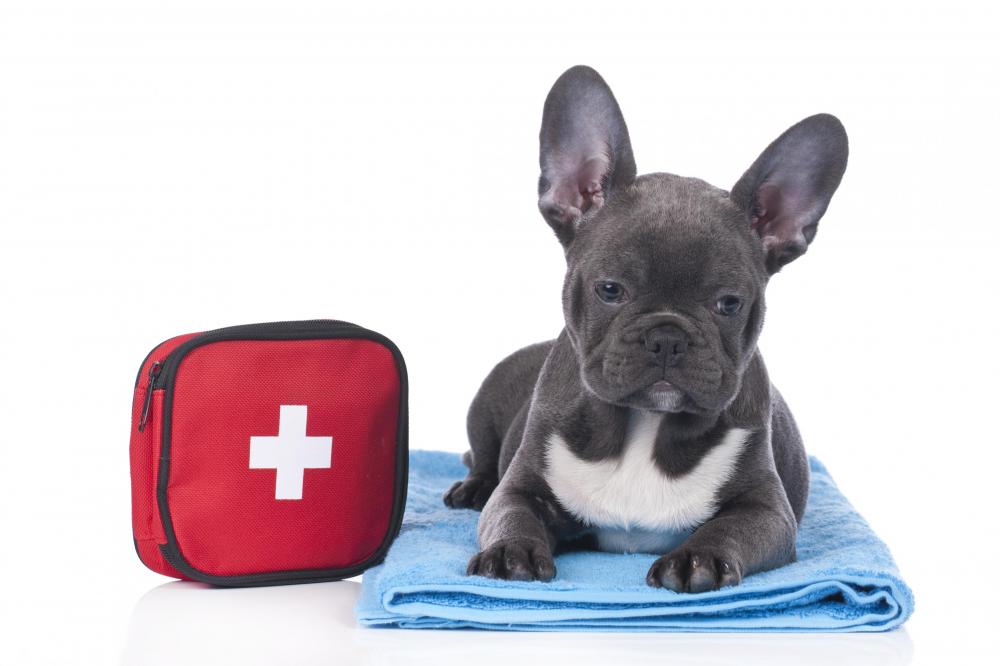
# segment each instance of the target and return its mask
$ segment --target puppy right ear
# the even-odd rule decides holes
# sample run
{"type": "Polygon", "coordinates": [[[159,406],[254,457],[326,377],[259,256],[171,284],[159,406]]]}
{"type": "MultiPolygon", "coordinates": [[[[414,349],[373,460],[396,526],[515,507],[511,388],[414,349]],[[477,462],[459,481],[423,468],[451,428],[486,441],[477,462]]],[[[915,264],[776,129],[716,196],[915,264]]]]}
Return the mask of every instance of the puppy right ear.
{"type": "Polygon", "coordinates": [[[540,138],[539,210],[564,246],[569,246],[582,219],[602,206],[619,191],[632,183],[636,176],[636,168],[627,128],[618,104],[608,86],[598,73],[590,67],[579,65],[568,70],[557,79],[545,102],[540,138]]]}

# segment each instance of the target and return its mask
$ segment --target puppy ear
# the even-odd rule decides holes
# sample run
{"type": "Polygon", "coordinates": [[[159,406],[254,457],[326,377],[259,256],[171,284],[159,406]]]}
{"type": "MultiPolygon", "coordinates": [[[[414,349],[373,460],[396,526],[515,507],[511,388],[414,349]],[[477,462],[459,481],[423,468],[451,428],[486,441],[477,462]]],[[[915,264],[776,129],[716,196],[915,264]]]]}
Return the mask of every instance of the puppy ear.
{"type": "Polygon", "coordinates": [[[844,127],[836,117],[828,114],[818,114],[805,119],[790,128],[768,146],[732,189],[730,197],[746,212],[748,222],[760,237],[767,255],[767,269],[772,275],[786,264],[803,254],[815,236],[818,224],[842,178],[848,158],[848,141],[844,127]]]}
{"type": "Polygon", "coordinates": [[[616,192],[632,183],[636,176],[636,168],[626,125],[617,102],[608,86],[595,70],[581,65],[568,70],[555,82],[545,102],[540,137],[539,209],[564,246],[569,245],[582,218],[603,206],[616,192]]]}

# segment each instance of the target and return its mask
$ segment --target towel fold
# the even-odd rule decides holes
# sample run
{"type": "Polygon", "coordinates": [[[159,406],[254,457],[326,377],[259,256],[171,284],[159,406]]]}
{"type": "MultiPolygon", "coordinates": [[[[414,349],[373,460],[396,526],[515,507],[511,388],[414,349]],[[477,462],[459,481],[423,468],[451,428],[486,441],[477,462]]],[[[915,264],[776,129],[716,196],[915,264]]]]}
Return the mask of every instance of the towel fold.
{"type": "Polygon", "coordinates": [[[657,555],[574,552],[556,557],[557,576],[549,583],[505,581],[465,575],[467,562],[476,551],[477,511],[447,509],[440,500],[445,490],[466,471],[456,454],[430,451],[411,452],[408,500],[402,529],[383,564],[366,572],[356,614],[361,625],[412,628],[481,628],[510,630],[679,631],[886,631],[899,626],[913,613],[913,594],[901,578],[887,547],[843,496],[819,460],[811,458],[812,482],[807,509],[799,531],[796,563],[747,577],[740,585],[698,594],[682,594],[646,586],[644,576],[657,555]]]}

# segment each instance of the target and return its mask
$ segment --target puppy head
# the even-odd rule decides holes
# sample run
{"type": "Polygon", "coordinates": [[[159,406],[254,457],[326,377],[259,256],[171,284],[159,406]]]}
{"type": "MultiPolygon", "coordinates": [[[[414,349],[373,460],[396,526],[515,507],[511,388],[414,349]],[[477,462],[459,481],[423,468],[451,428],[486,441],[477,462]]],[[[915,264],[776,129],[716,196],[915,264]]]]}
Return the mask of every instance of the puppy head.
{"type": "Polygon", "coordinates": [[[848,150],[845,129],[835,117],[823,114],[809,117],[789,129],[765,149],[729,192],[695,179],[656,172],[638,177],[627,128],[612,91],[594,70],[578,65],[558,78],[545,103],[540,140],[539,209],[564,247],[568,266],[563,293],[567,332],[580,359],[584,385],[601,400],[618,405],[661,411],[709,414],[723,410],[738,393],[742,374],[754,354],[764,315],[764,290],[770,276],[806,251],[846,167],[848,150]]]}

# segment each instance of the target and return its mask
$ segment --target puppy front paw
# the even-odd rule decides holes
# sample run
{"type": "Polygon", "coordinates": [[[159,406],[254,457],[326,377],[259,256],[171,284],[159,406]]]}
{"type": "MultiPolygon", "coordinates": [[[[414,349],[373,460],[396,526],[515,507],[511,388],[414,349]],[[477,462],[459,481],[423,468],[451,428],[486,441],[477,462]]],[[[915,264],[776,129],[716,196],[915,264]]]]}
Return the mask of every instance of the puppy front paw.
{"type": "Polygon", "coordinates": [[[709,548],[687,548],[683,546],[655,560],[647,575],[646,581],[649,586],[666,588],[678,592],[697,593],[737,584],[741,581],[742,575],[739,565],[733,557],[723,551],[709,548]]]}
{"type": "Polygon", "coordinates": [[[474,556],[470,561],[467,568],[467,575],[479,575],[491,578],[525,581],[536,580],[547,582],[555,576],[555,567],[551,552],[547,545],[533,541],[521,540],[509,540],[492,545],[474,556]]]}
{"type": "Polygon", "coordinates": [[[497,479],[476,475],[470,475],[466,479],[454,483],[443,497],[444,504],[451,508],[471,508],[475,510],[482,510],[497,485],[497,479]]]}

